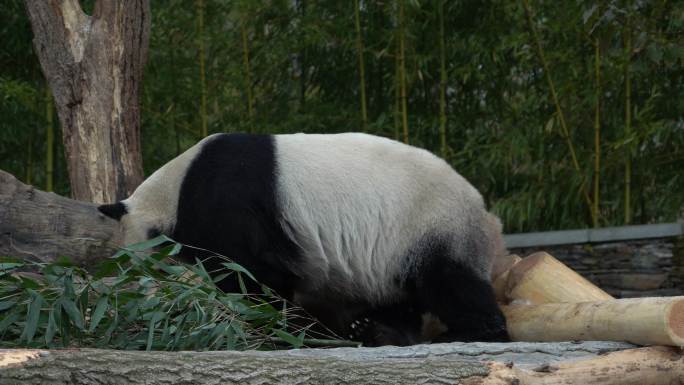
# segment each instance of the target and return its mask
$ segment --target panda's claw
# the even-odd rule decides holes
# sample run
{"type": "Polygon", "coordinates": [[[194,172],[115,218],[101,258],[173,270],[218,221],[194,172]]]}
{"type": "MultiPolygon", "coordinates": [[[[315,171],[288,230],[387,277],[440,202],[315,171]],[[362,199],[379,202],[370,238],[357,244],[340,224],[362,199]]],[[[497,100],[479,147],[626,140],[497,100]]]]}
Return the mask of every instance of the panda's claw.
{"type": "Polygon", "coordinates": [[[367,317],[362,318],[354,320],[349,323],[349,338],[353,340],[359,340],[365,342],[373,339],[376,332],[376,326],[375,322],[367,317]]]}

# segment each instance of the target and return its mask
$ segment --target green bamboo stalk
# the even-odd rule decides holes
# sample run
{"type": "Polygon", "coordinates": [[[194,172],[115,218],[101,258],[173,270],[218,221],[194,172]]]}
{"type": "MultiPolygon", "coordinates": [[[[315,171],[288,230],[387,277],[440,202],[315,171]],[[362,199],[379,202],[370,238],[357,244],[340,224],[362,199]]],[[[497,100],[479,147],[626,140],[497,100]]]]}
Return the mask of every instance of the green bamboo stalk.
{"type": "Polygon", "coordinates": [[[33,158],[33,139],[34,131],[32,127],[29,131],[29,136],[27,145],[27,149],[26,170],[26,174],[25,178],[26,184],[32,184],[32,180],[33,158]]]}
{"type": "MultiPolygon", "coordinates": [[[[307,48],[305,44],[301,49],[298,56],[300,69],[299,85],[300,91],[300,95],[299,110],[302,114],[306,112],[306,101],[307,81],[307,77],[308,73],[307,70],[308,66],[307,61],[307,48]]],[[[301,20],[305,20],[306,16],[306,0],[298,0],[299,9],[300,15],[301,20]]]]}
{"type": "Polygon", "coordinates": [[[51,91],[49,87],[46,87],[45,101],[46,101],[46,159],[46,191],[50,192],[54,190],[54,145],[53,102],[51,91]]]}
{"type": "MultiPolygon", "coordinates": [[[[181,128],[179,124],[177,124],[176,118],[177,112],[176,108],[177,104],[177,94],[172,92],[171,99],[171,106],[169,107],[170,119],[170,125],[175,137],[175,155],[178,156],[181,152],[181,141],[180,137],[181,133],[181,128]]],[[[170,63],[171,73],[175,73],[177,67],[176,65],[177,61],[176,56],[176,49],[170,49],[170,63]]],[[[177,77],[173,76],[170,79],[173,90],[177,89],[177,77]]],[[[172,36],[169,36],[169,46],[174,46],[175,42],[172,36]]]]}
{"type": "MultiPolygon", "coordinates": [[[[302,342],[303,346],[312,347],[360,347],[363,343],[349,340],[318,339],[312,338],[305,338],[302,342]]],[[[278,337],[267,337],[266,339],[271,342],[276,343],[280,343],[285,345],[289,345],[290,343],[278,337]]],[[[261,339],[263,337],[258,337],[261,339]]]]}
{"type": "MultiPolygon", "coordinates": [[[[399,46],[398,42],[395,45],[395,56],[394,54],[395,62],[394,87],[394,139],[398,141],[400,140],[401,111],[400,104],[401,97],[400,88],[401,88],[400,81],[400,73],[399,66],[400,68],[399,57],[399,46]]],[[[397,40],[398,41],[398,36],[396,36],[397,40]]]]}
{"type": "Polygon", "coordinates": [[[366,92],[365,78],[364,49],[361,30],[359,2],[358,0],[354,0],[355,27],[356,31],[356,43],[359,65],[360,98],[361,110],[362,128],[363,132],[367,132],[367,115],[366,92]]]}
{"type": "Polygon", "coordinates": [[[405,19],[404,0],[399,0],[399,71],[401,99],[401,109],[403,133],[403,140],[407,145],[409,142],[409,137],[407,113],[407,100],[406,81],[405,58],[405,19]]]}
{"type": "MultiPolygon", "coordinates": [[[[625,137],[628,138],[631,136],[632,127],[631,104],[631,78],[629,70],[631,59],[631,28],[629,15],[628,14],[625,26],[625,35],[624,39],[625,51],[624,78],[625,84],[625,137]]],[[[632,174],[631,143],[627,143],[626,148],[626,153],[624,179],[624,224],[630,224],[632,220],[631,205],[631,180],[632,174]]]]}
{"type": "Polygon", "coordinates": [[[205,61],[206,51],[204,37],[204,21],[205,7],[204,0],[197,0],[196,4],[197,8],[198,28],[199,57],[200,75],[200,89],[201,93],[200,108],[200,117],[201,121],[200,134],[201,137],[205,137],[208,135],[207,122],[207,91],[206,82],[205,61]]]}
{"type": "Polygon", "coordinates": [[[599,227],[599,218],[600,186],[600,133],[601,129],[600,120],[600,97],[601,93],[600,80],[600,47],[599,40],[598,38],[594,41],[595,47],[595,103],[594,130],[595,153],[594,160],[594,182],[593,191],[594,191],[592,211],[593,212],[592,219],[594,227],[599,227]]]}
{"type": "Polygon", "coordinates": [[[241,35],[243,55],[243,64],[245,76],[245,88],[247,100],[249,127],[250,132],[253,132],[254,103],[254,98],[251,86],[251,73],[249,49],[247,35],[246,26],[246,22],[243,18],[241,25],[241,35]]]}
{"type": "Polygon", "coordinates": [[[439,0],[439,5],[438,9],[439,19],[440,36],[439,40],[440,46],[440,112],[440,124],[439,131],[440,135],[441,153],[442,157],[446,159],[447,155],[446,128],[447,117],[446,116],[446,88],[447,82],[446,63],[445,40],[444,15],[444,0],[439,0]]]}
{"type": "Polygon", "coordinates": [[[563,111],[558,98],[554,83],[551,76],[550,69],[543,50],[542,45],[533,21],[531,11],[527,0],[522,0],[527,19],[528,25],[531,31],[539,59],[543,67],[551,94],[561,126],[562,132],[570,153],[573,165],[581,180],[581,191],[588,208],[592,217],[592,223],[594,222],[591,198],[587,189],[586,179],[579,164],[574,146],[569,134],[569,130],[567,126],[563,111]]]}

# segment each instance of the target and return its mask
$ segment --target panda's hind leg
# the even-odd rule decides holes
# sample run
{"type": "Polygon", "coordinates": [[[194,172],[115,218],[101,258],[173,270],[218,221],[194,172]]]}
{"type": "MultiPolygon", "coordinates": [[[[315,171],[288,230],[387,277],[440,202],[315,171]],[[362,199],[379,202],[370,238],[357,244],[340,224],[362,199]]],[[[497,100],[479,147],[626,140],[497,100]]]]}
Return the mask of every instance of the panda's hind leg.
{"type": "Polygon", "coordinates": [[[441,342],[460,341],[464,342],[479,341],[509,341],[505,319],[496,301],[494,293],[490,283],[476,274],[473,270],[464,264],[451,258],[447,253],[448,247],[438,247],[421,265],[416,274],[416,300],[423,304],[425,310],[437,316],[441,322],[447,327],[447,331],[438,336],[433,342],[441,342]]]}

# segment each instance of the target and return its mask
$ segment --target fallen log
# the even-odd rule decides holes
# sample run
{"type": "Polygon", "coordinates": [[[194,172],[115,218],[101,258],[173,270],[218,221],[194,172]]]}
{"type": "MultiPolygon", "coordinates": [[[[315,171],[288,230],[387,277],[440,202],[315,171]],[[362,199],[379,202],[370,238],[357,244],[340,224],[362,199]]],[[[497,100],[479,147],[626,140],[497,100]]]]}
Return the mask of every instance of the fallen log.
{"type": "Polygon", "coordinates": [[[509,334],[514,341],[561,341],[584,340],[625,341],[641,345],[657,345],[684,346],[684,296],[678,297],[665,297],[618,299],[594,302],[570,303],[553,303],[533,305],[509,305],[502,308],[506,317],[509,334]]]}
{"type": "Polygon", "coordinates": [[[42,262],[51,262],[62,256],[67,256],[75,263],[86,268],[93,266],[99,261],[112,255],[120,244],[119,226],[117,222],[100,214],[94,204],[69,199],[53,193],[44,192],[22,183],[10,174],[0,170],[0,256],[14,256],[42,262]]]}
{"type": "MultiPolygon", "coordinates": [[[[535,304],[549,303],[601,301],[613,299],[613,297],[580,275],[552,256],[544,252],[538,252],[527,257],[512,266],[505,278],[505,300],[523,300],[535,304]]],[[[504,282],[497,282],[500,287],[504,282]]]]}
{"type": "MultiPolygon", "coordinates": [[[[652,364],[658,360],[669,360],[662,363],[663,378],[673,378],[666,372],[684,369],[681,355],[673,351],[634,349],[628,344],[604,342],[587,342],[578,344],[518,343],[503,344],[463,343],[424,345],[409,347],[314,349],[268,352],[253,351],[241,352],[152,352],[85,349],[53,350],[0,350],[0,382],[4,384],[152,384],[238,383],[242,384],[265,383],[297,384],[302,383],[384,383],[401,384],[434,383],[497,384],[505,383],[542,384],[549,378],[571,381],[577,374],[571,361],[588,368],[595,359],[610,362],[611,374],[621,381],[628,381],[632,378],[643,378],[642,371],[652,372],[652,364]],[[637,352],[623,357],[599,356],[608,352],[622,353],[623,349],[637,352]]],[[[581,373],[583,379],[601,378],[603,372],[581,373]]],[[[660,384],[656,380],[648,384],[660,384]]]]}

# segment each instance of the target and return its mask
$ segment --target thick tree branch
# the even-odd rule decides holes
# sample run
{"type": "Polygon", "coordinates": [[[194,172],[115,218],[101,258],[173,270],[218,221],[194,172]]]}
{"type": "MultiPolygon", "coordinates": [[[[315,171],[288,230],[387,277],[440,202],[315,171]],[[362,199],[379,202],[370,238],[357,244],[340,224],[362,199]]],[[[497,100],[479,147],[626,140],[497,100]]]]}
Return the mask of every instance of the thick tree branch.
{"type": "Polygon", "coordinates": [[[95,205],[65,198],[55,194],[41,191],[20,182],[11,175],[0,170],[0,256],[14,256],[42,262],[54,261],[57,257],[66,256],[81,266],[90,267],[100,260],[113,254],[120,242],[118,222],[106,217],[98,212],[95,205]]]}

